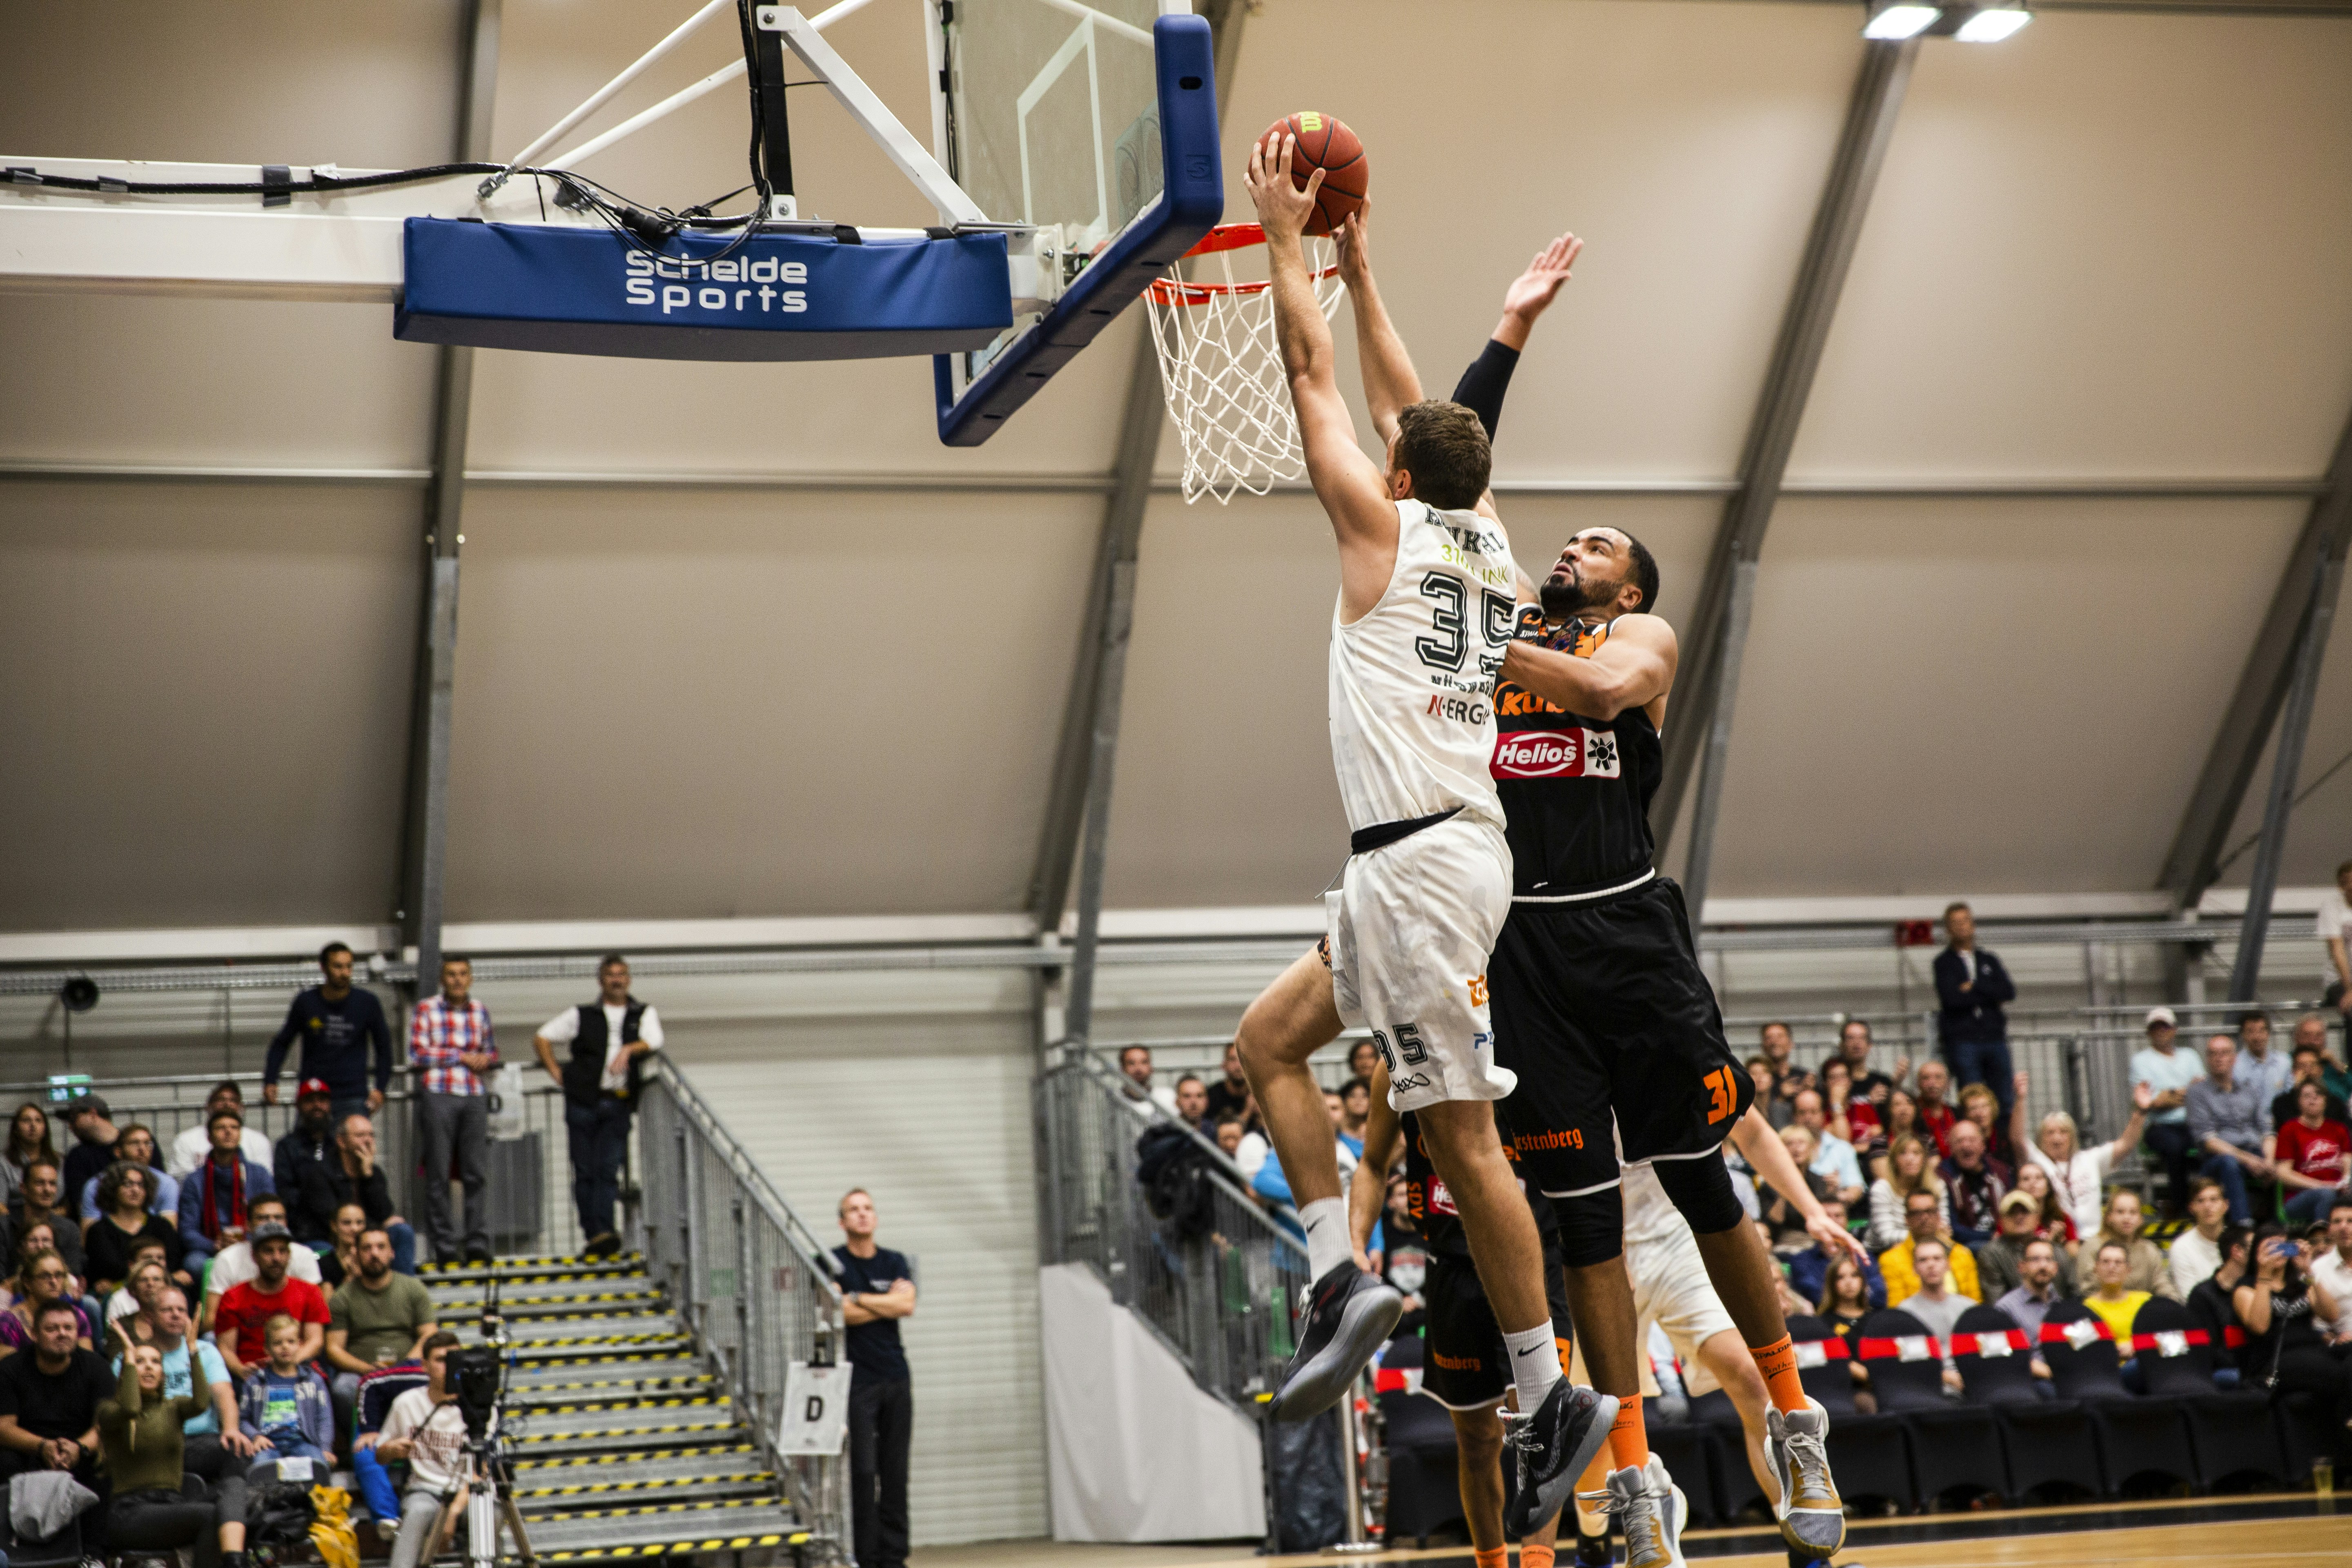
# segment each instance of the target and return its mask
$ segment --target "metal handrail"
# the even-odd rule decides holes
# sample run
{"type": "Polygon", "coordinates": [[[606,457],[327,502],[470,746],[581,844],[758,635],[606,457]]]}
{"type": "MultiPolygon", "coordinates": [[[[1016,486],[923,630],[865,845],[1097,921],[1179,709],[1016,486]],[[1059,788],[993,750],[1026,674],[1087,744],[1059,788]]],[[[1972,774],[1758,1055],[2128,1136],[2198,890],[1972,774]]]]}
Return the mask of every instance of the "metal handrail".
{"type": "Polygon", "coordinates": [[[824,1291],[832,1316],[837,1327],[844,1299],[837,1282],[841,1266],[776,1189],[724,1123],[671,1062],[656,1052],[654,1075],[724,1160],[729,1171],[751,1200],[779,1229],[824,1291]]]}

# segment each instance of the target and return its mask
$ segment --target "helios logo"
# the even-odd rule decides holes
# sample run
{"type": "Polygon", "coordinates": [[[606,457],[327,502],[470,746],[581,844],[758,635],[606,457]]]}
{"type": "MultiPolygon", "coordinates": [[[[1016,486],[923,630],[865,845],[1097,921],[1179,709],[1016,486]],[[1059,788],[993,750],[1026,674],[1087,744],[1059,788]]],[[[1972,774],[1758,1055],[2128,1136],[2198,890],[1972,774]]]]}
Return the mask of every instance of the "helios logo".
{"type": "Polygon", "coordinates": [[[751,258],[738,257],[702,262],[657,258],[634,249],[625,256],[625,300],[634,305],[658,305],[664,316],[681,310],[746,315],[753,313],[798,313],[808,310],[807,294],[803,289],[778,287],[807,283],[807,264],[768,257],[751,258]]]}
{"type": "Polygon", "coordinates": [[[1590,777],[1619,777],[1621,773],[1616,739],[1612,732],[1580,728],[1559,731],[1521,731],[1498,735],[1489,771],[1497,778],[1590,777]]]}

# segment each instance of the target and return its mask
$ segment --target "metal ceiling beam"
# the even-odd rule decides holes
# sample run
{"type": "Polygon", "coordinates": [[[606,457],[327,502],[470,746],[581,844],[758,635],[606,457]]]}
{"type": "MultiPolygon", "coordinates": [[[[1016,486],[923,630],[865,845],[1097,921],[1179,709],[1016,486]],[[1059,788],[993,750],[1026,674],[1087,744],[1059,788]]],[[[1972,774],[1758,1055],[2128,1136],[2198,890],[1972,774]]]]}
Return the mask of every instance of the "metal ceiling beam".
{"type": "Polygon", "coordinates": [[[1690,919],[1701,921],[1725,777],[1737,686],[1761,548],[1785,480],[1786,469],[1870,200],[1895,129],[1918,45],[1916,40],[1866,43],[1848,113],[1794,284],[1741,461],[1737,489],[1727,500],[1713,543],[1695,616],[1684,630],[1677,690],[1666,723],[1664,773],[1650,815],[1663,856],[1686,790],[1695,774],[1699,786],[1683,878],[1690,919]]]}
{"type": "MultiPolygon", "coordinates": [[[[1078,921],[1063,1005],[1061,1035],[1080,1043],[1089,1037],[1108,835],[1140,531],[1151,492],[1153,466],[1163,426],[1164,395],[1156,354],[1148,339],[1137,346],[1072,680],[1048,784],[1046,807],[1026,904],[1042,931],[1052,932],[1060,926],[1075,864],[1078,872],[1078,921]]],[[[1230,106],[1235,62],[1247,9],[1246,0],[1209,0],[1198,8],[1212,26],[1220,122],[1230,106]]]]}
{"type": "MultiPolygon", "coordinates": [[[[2219,874],[2219,865],[2267,739],[2288,696],[2310,621],[2315,577],[2331,561],[2340,568],[2352,538],[2352,424],[2347,424],[2334,456],[2326,487],[2314,500],[2305,525],[2294,543],[2210,747],[2157,883],[2181,908],[2193,908],[2219,874]]],[[[2331,612],[2336,590],[2324,590],[2331,612]]]]}
{"type": "MultiPolygon", "coordinates": [[[[445,345],[437,350],[433,458],[426,489],[423,538],[423,571],[396,912],[404,943],[417,949],[415,994],[429,994],[439,976],[447,839],[447,805],[463,509],[474,350],[445,345]]],[[[488,162],[503,0],[468,0],[465,12],[454,158],[459,162],[488,162]]]]}

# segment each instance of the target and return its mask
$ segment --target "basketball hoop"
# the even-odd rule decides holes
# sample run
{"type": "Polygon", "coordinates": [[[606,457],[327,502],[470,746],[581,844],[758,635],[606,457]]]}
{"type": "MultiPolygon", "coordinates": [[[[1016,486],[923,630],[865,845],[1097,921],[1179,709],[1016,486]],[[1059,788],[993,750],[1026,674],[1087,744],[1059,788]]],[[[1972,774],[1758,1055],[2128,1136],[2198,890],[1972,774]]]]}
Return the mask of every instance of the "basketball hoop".
{"type": "MultiPolygon", "coordinates": [[[[1261,226],[1253,223],[1219,226],[1185,258],[1217,256],[1224,280],[1206,282],[1183,277],[1181,259],[1144,294],[1171,416],[1179,429],[1183,457],[1182,492],[1188,505],[1207,492],[1224,504],[1240,489],[1263,496],[1276,483],[1302,479],[1305,469],[1297,416],[1285,378],[1267,282],[1234,280],[1232,253],[1265,243],[1261,226]]],[[[1343,293],[1330,240],[1310,237],[1307,242],[1310,279],[1324,316],[1330,319],[1343,293]]]]}

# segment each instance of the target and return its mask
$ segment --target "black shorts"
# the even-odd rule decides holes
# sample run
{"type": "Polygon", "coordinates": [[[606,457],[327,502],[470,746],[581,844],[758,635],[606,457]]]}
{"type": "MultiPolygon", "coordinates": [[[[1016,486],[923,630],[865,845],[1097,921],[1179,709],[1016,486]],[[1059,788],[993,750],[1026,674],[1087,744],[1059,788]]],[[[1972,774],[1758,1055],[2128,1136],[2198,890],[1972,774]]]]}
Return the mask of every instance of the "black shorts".
{"type": "MultiPolygon", "coordinates": [[[[1513,1385],[1503,1335],[1486,1297],[1472,1262],[1441,1253],[1431,1255],[1423,1294],[1427,1310],[1423,1390],[1451,1410],[1493,1409],[1513,1385]]],[[[1542,1234],[1545,1284],[1562,1371],[1568,1366],[1572,1337],[1561,1261],[1550,1232],[1542,1234]]]]}
{"type": "Polygon", "coordinates": [[[1521,1173],[1531,1187],[1555,1198],[1604,1189],[1620,1178],[1612,1136],[1612,1112],[1627,1162],[1712,1154],[1753,1100],[1753,1083],[1725,1039],[1718,1005],[1696,956],[1679,885],[1661,876],[1621,894],[1587,903],[1513,903],[1488,969],[1497,1065],[1516,1072],[1518,1085],[1507,1103],[1521,1173]]]}

